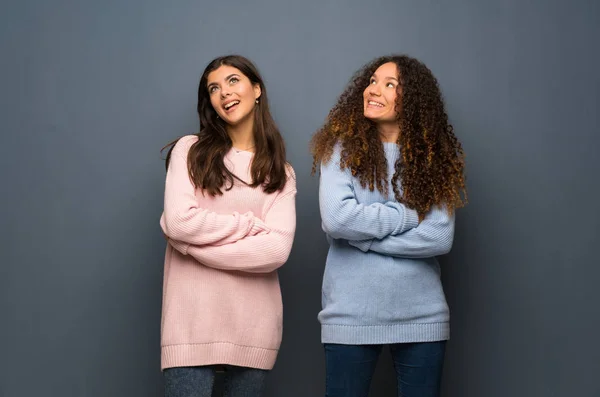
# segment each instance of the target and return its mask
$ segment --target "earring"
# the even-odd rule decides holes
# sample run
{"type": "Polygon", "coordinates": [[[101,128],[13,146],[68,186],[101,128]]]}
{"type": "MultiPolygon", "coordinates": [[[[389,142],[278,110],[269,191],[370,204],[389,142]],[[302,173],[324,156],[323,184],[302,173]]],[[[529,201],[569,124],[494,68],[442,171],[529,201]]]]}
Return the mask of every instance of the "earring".
{"type": "Polygon", "coordinates": [[[258,105],[259,101],[257,98],[255,101],[258,105]]]}

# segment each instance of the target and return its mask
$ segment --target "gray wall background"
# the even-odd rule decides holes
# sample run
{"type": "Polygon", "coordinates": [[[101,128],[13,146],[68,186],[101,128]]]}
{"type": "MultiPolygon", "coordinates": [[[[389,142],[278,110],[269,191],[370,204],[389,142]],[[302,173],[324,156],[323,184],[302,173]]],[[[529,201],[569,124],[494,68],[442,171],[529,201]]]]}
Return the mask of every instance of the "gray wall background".
{"type": "MultiPolygon", "coordinates": [[[[164,183],[164,166],[158,150],[173,138],[196,131],[195,97],[200,72],[212,57],[235,51],[253,58],[265,77],[275,116],[287,141],[289,156],[298,174],[298,230],[290,261],[281,271],[285,310],[284,342],[269,384],[269,396],[303,397],[324,395],[324,363],[316,315],[320,308],[320,286],[327,246],[320,227],[317,199],[317,178],[311,177],[308,142],[356,68],[377,55],[404,51],[425,61],[441,81],[451,119],[467,153],[470,206],[459,212],[454,251],[443,259],[444,284],[452,312],[452,330],[444,376],[444,397],[556,396],[599,397],[600,311],[598,304],[600,225],[598,204],[600,56],[598,50],[600,5],[593,1],[454,1],[330,0],[223,2],[131,0],[127,1],[4,0],[1,7],[0,30],[1,221],[0,314],[0,395],[5,397],[46,396],[162,396],[162,380],[159,370],[159,331],[164,243],[158,226],[164,183]]],[[[372,387],[372,396],[392,396],[396,387],[388,355],[381,360],[372,387]]]]}

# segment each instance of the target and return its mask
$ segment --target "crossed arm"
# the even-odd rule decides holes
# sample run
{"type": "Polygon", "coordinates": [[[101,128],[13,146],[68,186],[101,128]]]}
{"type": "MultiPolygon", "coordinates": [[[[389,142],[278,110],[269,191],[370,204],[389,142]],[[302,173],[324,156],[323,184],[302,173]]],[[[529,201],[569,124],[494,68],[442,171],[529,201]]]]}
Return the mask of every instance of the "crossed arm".
{"type": "Polygon", "coordinates": [[[169,238],[186,243],[198,245],[213,244],[221,245],[231,243],[250,235],[269,231],[265,224],[251,212],[241,213],[235,212],[231,214],[219,214],[208,209],[199,207],[195,195],[196,190],[189,177],[187,165],[187,154],[191,145],[195,142],[195,136],[187,136],[180,139],[173,149],[167,173],[165,185],[164,210],[160,222],[164,232],[169,238]]]}
{"type": "Polygon", "coordinates": [[[329,163],[321,166],[321,175],[319,193],[319,199],[323,230],[330,238],[347,240],[349,244],[365,252],[370,251],[397,257],[418,258],[432,257],[448,253],[452,247],[454,232],[455,216],[442,207],[434,207],[419,224],[417,212],[397,202],[376,203],[369,205],[360,204],[356,199],[352,183],[352,176],[349,170],[341,170],[339,166],[339,152],[335,151],[329,163]]]}
{"type": "Polygon", "coordinates": [[[169,239],[169,243],[177,250],[183,254],[192,256],[205,266],[223,270],[235,270],[253,273],[269,273],[282,266],[288,259],[294,239],[296,223],[295,201],[296,191],[294,182],[294,187],[277,198],[266,214],[265,221],[268,230],[255,235],[249,235],[234,242],[222,245],[191,245],[180,241],[169,239]]]}
{"type": "Polygon", "coordinates": [[[337,149],[328,163],[321,165],[319,193],[319,202],[323,231],[333,238],[351,240],[382,239],[388,236],[400,234],[417,226],[418,222],[418,214],[413,210],[407,208],[403,205],[395,202],[377,203],[366,205],[358,203],[354,193],[351,172],[347,169],[341,170],[339,165],[340,155],[337,149]]]}
{"type": "Polygon", "coordinates": [[[207,208],[199,208],[195,195],[195,188],[190,180],[187,167],[187,152],[194,141],[193,136],[182,138],[173,149],[166,179],[164,211],[160,220],[160,225],[171,246],[183,254],[192,256],[204,265],[222,270],[237,270],[254,273],[266,273],[275,270],[286,262],[290,254],[296,227],[296,213],[295,208],[296,186],[295,174],[291,168],[286,185],[281,192],[273,193],[277,195],[266,212],[264,221],[250,213],[219,214],[207,208]]]}
{"type": "Polygon", "coordinates": [[[403,233],[398,235],[388,236],[382,239],[369,239],[358,241],[349,241],[349,244],[365,252],[370,251],[395,257],[414,258],[427,258],[447,254],[451,249],[453,243],[455,222],[455,218],[454,214],[449,214],[445,208],[436,207],[429,212],[418,226],[403,233]]]}

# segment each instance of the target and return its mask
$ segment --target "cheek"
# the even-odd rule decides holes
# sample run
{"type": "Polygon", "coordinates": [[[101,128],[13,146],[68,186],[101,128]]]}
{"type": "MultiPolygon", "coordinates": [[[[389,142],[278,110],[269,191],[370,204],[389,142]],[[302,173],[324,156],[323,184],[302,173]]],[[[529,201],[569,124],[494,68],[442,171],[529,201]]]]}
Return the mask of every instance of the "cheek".
{"type": "Polygon", "coordinates": [[[391,106],[393,112],[396,113],[397,104],[396,101],[396,96],[395,94],[391,94],[387,99],[388,102],[391,106]]]}
{"type": "Polygon", "coordinates": [[[210,99],[211,106],[212,106],[214,110],[218,113],[220,113],[220,109],[216,99],[214,99],[214,96],[211,96],[210,99]]]}
{"type": "Polygon", "coordinates": [[[244,87],[242,92],[240,93],[241,95],[242,96],[250,100],[254,101],[255,93],[251,85],[247,87],[244,87]]]}

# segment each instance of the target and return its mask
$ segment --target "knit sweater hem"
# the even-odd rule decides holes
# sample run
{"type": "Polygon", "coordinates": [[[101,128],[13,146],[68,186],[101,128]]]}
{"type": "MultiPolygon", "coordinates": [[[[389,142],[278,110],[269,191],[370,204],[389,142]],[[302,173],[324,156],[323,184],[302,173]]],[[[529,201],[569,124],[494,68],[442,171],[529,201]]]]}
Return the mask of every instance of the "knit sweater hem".
{"type": "Polygon", "coordinates": [[[445,340],[449,339],[449,322],[441,322],[439,323],[418,323],[404,324],[382,325],[367,325],[363,326],[347,325],[323,324],[321,328],[321,337],[322,343],[346,344],[353,345],[378,344],[411,343],[420,342],[431,342],[445,340]]]}
{"type": "Polygon", "coordinates": [[[210,365],[230,365],[267,370],[271,370],[275,363],[278,352],[278,350],[247,346],[238,345],[228,342],[212,342],[214,343],[194,344],[183,344],[162,346],[161,370],[173,367],[201,366],[210,365]]]}

